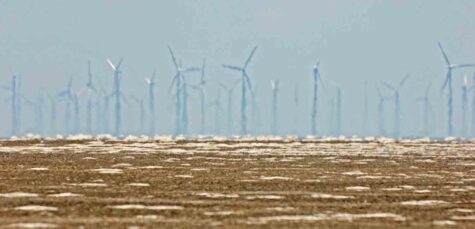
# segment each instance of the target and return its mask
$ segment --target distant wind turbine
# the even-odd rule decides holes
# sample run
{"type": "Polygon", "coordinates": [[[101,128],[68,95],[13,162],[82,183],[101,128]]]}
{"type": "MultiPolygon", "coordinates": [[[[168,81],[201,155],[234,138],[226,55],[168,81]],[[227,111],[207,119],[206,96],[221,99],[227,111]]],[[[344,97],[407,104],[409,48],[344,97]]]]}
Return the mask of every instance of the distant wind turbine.
{"type": "Polygon", "coordinates": [[[278,93],[280,89],[279,86],[279,80],[271,80],[272,96],[272,112],[271,127],[272,133],[275,137],[277,135],[278,129],[278,113],[277,109],[278,103],[278,93]]]}
{"type": "Polygon", "coordinates": [[[318,67],[319,67],[319,62],[317,62],[313,67],[313,77],[314,81],[313,90],[312,109],[311,118],[311,133],[312,135],[316,135],[317,129],[317,109],[318,103],[317,105],[318,99],[318,82],[319,82],[323,83],[320,74],[318,67]]]}
{"type": "Polygon", "coordinates": [[[233,102],[233,92],[237,85],[238,85],[239,81],[237,81],[230,87],[228,87],[221,83],[218,84],[227,92],[227,118],[226,122],[227,128],[227,133],[228,137],[232,132],[233,120],[232,112],[233,102]]]}
{"type": "Polygon", "coordinates": [[[176,136],[185,132],[186,131],[182,129],[188,125],[186,123],[182,123],[183,119],[187,119],[187,113],[184,114],[182,113],[188,109],[186,107],[182,107],[182,102],[187,100],[187,98],[181,98],[184,97],[182,89],[184,89],[183,85],[184,81],[184,73],[189,72],[198,71],[201,69],[192,67],[193,68],[182,68],[181,62],[177,62],[175,55],[170,46],[167,46],[172,59],[174,65],[176,70],[176,73],[169,87],[169,93],[174,85],[176,89],[176,93],[175,98],[176,98],[175,109],[175,128],[174,135],[176,136]]]}
{"type": "Polygon", "coordinates": [[[294,87],[293,100],[294,109],[293,114],[293,134],[297,135],[298,134],[299,120],[299,106],[300,102],[299,93],[299,85],[297,84],[296,83],[294,87]]]}
{"type": "Polygon", "coordinates": [[[426,88],[424,95],[424,96],[417,98],[416,101],[424,103],[423,104],[423,114],[422,118],[423,126],[423,134],[428,137],[430,128],[429,129],[429,124],[431,105],[429,99],[429,93],[431,85],[430,83],[426,88]]]}
{"type": "Polygon", "coordinates": [[[64,133],[66,136],[70,134],[71,134],[71,103],[73,100],[72,82],[72,78],[70,78],[67,85],[66,89],[58,94],[58,96],[64,98],[66,102],[65,112],[64,117],[64,133]]]}
{"type": "Polygon", "coordinates": [[[447,65],[447,72],[446,76],[445,81],[441,89],[443,91],[447,86],[448,88],[448,117],[447,121],[448,129],[448,135],[451,136],[453,135],[453,125],[452,127],[453,121],[452,123],[453,117],[453,99],[452,78],[452,70],[457,69],[469,67],[475,67],[475,64],[451,64],[442,46],[439,41],[438,45],[440,50],[447,65]]]}
{"type": "Polygon", "coordinates": [[[335,133],[338,137],[341,133],[341,129],[342,113],[342,103],[341,88],[339,87],[337,87],[336,108],[336,129],[335,133]]]}
{"type": "Polygon", "coordinates": [[[15,136],[19,134],[19,125],[18,105],[20,98],[20,96],[18,92],[18,85],[19,75],[13,73],[10,86],[2,86],[2,89],[6,90],[11,92],[11,97],[9,98],[11,111],[11,134],[15,136]]]}
{"type": "Polygon", "coordinates": [[[121,73],[120,68],[123,61],[122,57],[119,62],[115,65],[114,65],[110,59],[107,59],[107,61],[110,66],[114,72],[113,91],[112,95],[114,96],[115,100],[115,116],[114,135],[119,137],[121,129],[121,103],[123,99],[123,96],[120,90],[121,77],[121,73]]]}
{"type": "Polygon", "coordinates": [[[475,69],[473,72],[473,78],[472,76],[473,84],[474,84],[470,89],[473,94],[472,95],[472,106],[471,123],[471,132],[472,136],[475,136],[475,69]]]}
{"type": "Polygon", "coordinates": [[[148,87],[148,98],[149,118],[149,122],[150,120],[148,133],[150,137],[151,136],[155,135],[156,120],[155,105],[155,96],[154,89],[156,85],[155,79],[156,75],[156,70],[154,70],[154,71],[151,78],[146,78],[146,82],[148,87]]]}
{"type": "Polygon", "coordinates": [[[55,97],[48,94],[48,96],[50,103],[50,126],[49,131],[50,135],[52,135],[56,134],[56,124],[57,116],[56,103],[56,99],[55,97]]]}
{"type": "Polygon", "coordinates": [[[246,111],[247,113],[247,91],[248,89],[251,93],[252,97],[254,97],[254,93],[253,93],[250,79],[247,73],[247,68],[257,48],[257,46],[255,46],[248,57],[243,66],[240,67],[236,66],[223,64],[222,67],[227,68],[241,73],[242,77],[242,86],[241,107],[241,134],[244,135],[248,135],[247,122],[248,121],[246,111]]]}
{"type": "Polygon", "coordinates": [[[394,115],[394,134],[396,138],[400,137],[400,132],[401,116],[400,97],[400,91],[405,83],[409,77],[408,73],[399,83],[397,87],[394,87],[382,81],[382,85],[386,87],[388,89],[392,91],[393,91],[394,95],[395,106],[394,115]]]}
{"type": "Polygon", "coordinates": [[[132,96],[132,99],[136,102],[139,107],[139,118],[140,128],[138,132],[138,134],[143,134],[145,123],[145,115],[144,98],[140,99],[134,96],[132,96]]]}
{"type": "Polygon", "coordinates": [[[464,75],[463,79],[462,92],[462,137],[467,137],[467,120],[466,115],[467,117],[468,98],[468,90],[469,92],[468,84],[468,80],[467,75],[464,75]]]}
{"type": "MultiPolygon", "coordinates": [[[[87,98],[86,119],[86,131],[88,134],[92,134],[92,106],[93,108],[92,94],[97,94],[97,90],[96,87],[93,82],[92,77],[91,67],[91,63],[92,62],[88,61],[88,79],[86,83],[85,88],[79,93],[81,94],[86,93],[87,98]]],[[[98,107],[95,108],[98,109],[98,107]]]]}
{"type": "Polygon", "coordinates": [[[364,90],[364,102],[363,119],[363,135],[367,135],[368,133],[368,111],[369,107],[368,94],[368,83],[369,82],[365,81],[364,90]]]}
{"type": "Polygon", "coordinates": [[[388,101],[389,97],[383,95],[379,87],[377,85],[376,87],[379,97],[378,104],[378,124],[379,132],[380,136],[384,136],[386,135],[385,124],[385,108],[384,106],[387,99],[388,101]]]}
{"type": "Polygon", "coordinates": [[[215,133],[213,134],[217,135],[220,135],[221,133],[221,116],[222,111],[221,96],[221,91],[219,87],[218,88],[216,99],[211,102],[210,105],[215,107],[215,133]]]}

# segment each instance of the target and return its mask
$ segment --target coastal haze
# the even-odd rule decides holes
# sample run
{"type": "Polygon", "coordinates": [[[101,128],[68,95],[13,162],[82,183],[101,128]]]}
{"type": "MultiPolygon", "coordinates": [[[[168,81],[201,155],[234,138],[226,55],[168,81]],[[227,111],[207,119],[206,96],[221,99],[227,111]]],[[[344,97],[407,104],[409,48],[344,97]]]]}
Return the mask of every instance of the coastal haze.
{"type": "MultiPolygon", "coordinates": [[[[310,123],[312,96],[312,67],[318,60],[324,86],[319,88],[317,135],[332,135],[331,102],[336,96],[336,85],[342,88],[342,135],[379,135],[376,108],[378,101],[375,85],[383,81],[394,85],[409,72],[411,76],[401,93],[402,118],[401,125],[401,136],[422,136],[422,107],[415,99],[423,95],[423,90],[432,81],[430,96],[433,111],[431,136],[447,137],[447,120],[446,92],[440,93],[446,72],[446,66],[436,43],[441,42],[453,63],[471,63],[475,61],[475,24],[473,18],[475,7],[472,1],[337,1],[245,1],[233,2],[211,1],[174,1],[165,3],[154,1],[84,1],[76,2],[54,1],[2,1],[0,3],[0,81],[4,86],[9,84],[12,74],[16,72],[22,74],[22,92],[32,100],[41,88],[52,95],[64,90],[69,79],[73,76],[73,89],[79,91],[87,81],[87,61],[91,60],[94,81],[101,84],[110,94],[113,74],[105,59],[110,58],[116,62],[124,56],[122,84],[124,94],[142,97],[146,87],[144,79],[157,69],[156,105],[156,134],[173,134],[173,96],[167,92],[175,72],[167,48],[169,44],[186,67],[201,66],[202,59],[206,57],[207,96],[209,101],[216,98],[219,82],[230,86],[239,78],[239,74],[222,68],[221,64],[242,64],[255,44],[259,47],[248,69],[254,88],[259,111],[257,120],[251,128],[258,135],[271,133],[271,79],[279,79],[282,86],[279,92],[279,135],[296,134],[302,136],[310,134],[310,123]],[[362,129],[365,81],[368,82],[369,108],[367,132],[362,129]],[[294,85],[298,85],[300,106],[294,107],[294,85]]],[[[473,85],[473,69],[454,70],[454,136],[461,136],[461,97],[462,75],[469,74],[469,86],[473,85]]],[[[189,103],[190,133],[198,134],[200,115],[198,92],[191,90],[189,103]]],[[[124,134],[138,132],[138,107],[131,101],[124,110],[124,134]]],[[[24,105],[22,130],[25,134],[34,125],[33,108],[24,105]]],[[[233,107],[234,119],[233,134],[238,134],[240,89],[235,91],[233,107]]],[[[387,102],[385,120],[387,132],[393,133],[393,102],[387,102]]],[[[10,112],[3,112],[0,122],[2,136],[10,135],[10,112]]],[[[207,134],[214,134],[214,108],[208,107],[207,134]]],[[[62,130],[65,102],[60,102],[57,108],[58,116],[57,129],[62,130]]],[[[81,129],[85,128],[84,114],[85,98],[81,98],[81,129]]],[[[199,73],[189,73],[189,83],[199,83],[199,73]]],[[[0,95],[5,101],[9,95],[3,90],[0,95]]],[[[48,116],[45,110],[45,128],[48,127],[48,116]]],[[[8,111],[8,101],[0,105],[8,111]]],[[[389,90],[383,89],[384,94],[391,95],[389,90]]]]}

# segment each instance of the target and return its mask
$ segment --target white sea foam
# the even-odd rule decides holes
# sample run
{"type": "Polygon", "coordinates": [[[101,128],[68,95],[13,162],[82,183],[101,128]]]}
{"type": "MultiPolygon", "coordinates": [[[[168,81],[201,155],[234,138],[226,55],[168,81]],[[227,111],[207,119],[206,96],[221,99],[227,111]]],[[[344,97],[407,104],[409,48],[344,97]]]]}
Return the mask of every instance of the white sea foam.
{"type": "Polygon", "coordinates": [[[11,192],[9,193],[0,193],[0,197],[11,198],[25,198],[38,197],[39,195],[35,193],[17,192],[11,192]]]}
{"type": "Polygon", "coordinates": [[[13,208],[16,210],[27,211],[56,211],[59,209],[56,207],[47,206],[35,205],[24,205],[26,206],[21,206],[13,208]]]}

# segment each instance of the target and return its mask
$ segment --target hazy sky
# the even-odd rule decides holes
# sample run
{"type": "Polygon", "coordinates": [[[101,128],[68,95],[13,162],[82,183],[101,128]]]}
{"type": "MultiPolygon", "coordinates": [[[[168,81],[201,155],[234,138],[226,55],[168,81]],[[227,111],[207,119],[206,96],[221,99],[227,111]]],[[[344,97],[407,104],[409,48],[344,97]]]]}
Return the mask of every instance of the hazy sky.
{"type": "MultiPolygon", "coordinates": [[[[427,84],[432,80],[431,98],[436,117],[434,135],[445,134],[446,95],[442,97],[439,90],[447,70],[436,44],[440,40],[453,63],[475,62],[475,2],[471,0],[448,1],[430,0],[413,1],[409,0],[380,1],[374,0],[306,1],[262,0],[258,1],[182,0],[165,1],[97,0],[66,1],[62,0],[0,0],[0,84],[8,84],[13,71],[23,74],[23,91],[30,98],[36,95],[40,87],[51,93],[56,93],[66,86],[68,78],[73,76],[75,89],[79,90],[85,83],[87,72],[87,60],[91,60],[95,79],[101,82],[107,90],[111,90],[112,72],[104,60],[108,57],[116,61],[123,56],[123,93],[144,96],[145,80],[156,67],[158,74],[157,103],[158,133],[171,133],[173,122],[172,101],[167,89],[175,72],[166,47],[171,45],[185,66],[200,66],[203,57],[207,59],[208,100],[216,99],[217,83],[232,84],[239,76],[219,66],[223,63],[242,65],[254,45],[260,46],[249,67],[249,73],[256,88],[260,110],[260,122],[259,133],[268,133],[270,129],[270,79],[280,79],[281,85],[279,106],[281,133],[289,133],[296,129],[300,135],[309,133],[312,80],[311,67],[319,59],[322,76],[326,84],[320,95],[319,134],[330,133],[330,102],[335,96],[335,85],[341,86],[343,95],[343,132],[348,135],[361,133],[364,82],[369,81],[371,134],[377,134],[376,106],[377,100],[374,85],[382,80],[395,85],[407,72],[412,75],[402,93],[403,118],[402,131],[403,135],[416,135],[421,129],[421,112],[414,98],[421,96],[427,84]],[[300,105],[297,110],[293,104],[293,92],[295,83],[299,84],[300,105]],[[293,117],[297,113],[299,118],[296,124],[293,117]]],[[[459,132],[461,123],[460,105],[462,74],[468,73],[472,84],[472,70],[454,72],[455,128],[459,132]]],[[[199,118],[198,93],[193,92],[191,99],[191,131],[197,131],[199,118]]],[[[0,126],[1,134],[8,134],[10,118],[7,103],[3,102],[0,126]]],[[[127,127],[134,130],[137,106],[131,102],[127,106],[127,127]]],[[[214,130],[214,107],[208,111],[208,129],[214,130]]],[[[392,107],[388,104],[387,128],[392,130],[392,107]]],[[[236,90],[235,113],[237,131],[239,94],[236,90]]],[[[25,119],[31,120],[31,108],[24,106],[25,119]]],[[[190,82],[197,82],[198,74],[189,74],[190,82]]],[[[3,101],[9,96],[4,90],[0,95],[3,101]]],[[[58,111],[62,117],[62,107],[58,111]]]]}

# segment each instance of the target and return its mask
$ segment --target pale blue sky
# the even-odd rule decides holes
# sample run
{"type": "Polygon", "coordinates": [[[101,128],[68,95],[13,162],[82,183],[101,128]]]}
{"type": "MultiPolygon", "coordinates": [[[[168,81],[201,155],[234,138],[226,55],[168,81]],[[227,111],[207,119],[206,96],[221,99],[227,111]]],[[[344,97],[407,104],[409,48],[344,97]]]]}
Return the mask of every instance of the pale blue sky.
{"type": "MultiPolygon", "coordinates": [[[[332,84],[341,85],[343,92],[343,130],[346,135],[357,134],[361,127],[364,81],[369,81],[371,92],[370,108],[371,132],[376,134],[376,102],[374,84],[382,80],[395,84],[408,72],[413,76],[402,93],[403,119],[402,134],[414,136],[420,129],[420,111],[412,99],[420,95],[428,82],[433,80],[434,88],[431,94],[438,124],[434,136],[445,132],[445,96],[441,97],[439,91],[446,69],[436,44],[441,41],[453,63],[475,62],[475,2],[470,0],[450,1],[429,0],[413,1],[409,0],[379,1],[375,0],[307,1],[262,0],[258,1],[178,0],[169,1],[95,0],[70,1],[58,0],[0,0],[0,83],[7,84],[13,71],[20,72],[24,78],[24,93],[31,98],[40,86],[51,92],[58,92],[65,86],[69,77],[73,75],[76,89],[81,88],[86,79],[86,63],[89,58],[92,62],[95,79],[101,81],[109,91],[113,74],[104,60],[109,57],[117,61],[122,55],[125,59],[123,65],[124,90],[126,94],[142,95],[145,86],[143,78],[148,77],[155,67],[158,72],[158,129],[160,133],[169,133],[172,129],[172,101],[166,90],[175,71],[166,48],[170,44],[186,66],[200,66],[202,58],[207,58],[208,93],[211,100],[216,94],[215,82],[231,83],[237,79],[237,75],[220,67],[220,63],[242,64],[254,45],[260,46],[248,70],[256,87],[261,111],[260,133],[268,133],[270,129],[270,79],[280,79],[282,87],[280,105],[281,116],[280,127],[282,133],[288,133],[298,125],[299,134],[306,134],[310,130],[311,66],[320,59],[321,74],[327,84],[321,95],[319,121],[322,125],[319,132],[324,135],[329,129],[329,102],[335,94],[332,84]],[[292,120],[293,111],[292,98],[295,83],[300,83],[300,121],[295,125],[292,120]]],[[[472,70],[454,74],[456,132],[460,124],[460,97],[461,75],[465,73],[472,75],[472,70]]],[[[191,131],[198,130],[198,94],[191,101],[191,131]]],[[[0,119],[1,133],[6,134],[9,128],[9,112],[2,112],[0,119]]],[[[214,112],[209,110],[209,129],[213,129],[214,112]]],[[[235,100],[235,117],[238,117],[238,100],[235,100]]],[[[391,129],[392,120],[389,115],[387,126],[391,129]]],[[[127,121],[130,130],[135,121],[127,121]]],[[[1,92],[0,97],[6,98],[6,92],[1,92]]],[[[136,119],[128,112],[129,120],[136,119]]],[[[389,105],[387,114],[393,113],[389,105]]]]}

